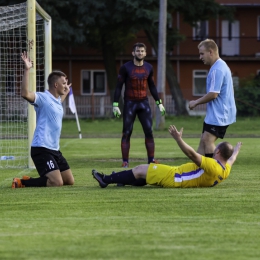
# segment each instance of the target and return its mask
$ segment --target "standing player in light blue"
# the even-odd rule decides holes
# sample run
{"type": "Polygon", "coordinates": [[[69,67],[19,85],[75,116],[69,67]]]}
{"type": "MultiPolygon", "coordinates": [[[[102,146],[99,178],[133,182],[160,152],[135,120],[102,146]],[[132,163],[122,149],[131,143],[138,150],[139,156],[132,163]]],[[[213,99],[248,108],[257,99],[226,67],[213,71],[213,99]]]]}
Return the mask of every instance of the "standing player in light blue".
{"type": "Polygon", "coordinates": [[[24,176],[21,178],[14,178],[12,184],[12,188],[33,187],[47,187],[67,185],[74,185],[74,178],[70,168],[66,160],[63,156],[59,149],[59,143],[62,125],[63,111],[62,103],[69,92],[70,85],[68,85],[67,77],[62,71],[53,71],[48,77],[48,81],[49,89],[44,92],[33,92],[29,91],[29,70],[32,68],[33,64],[28,57],[26,51],[20,56],[24,62],[24,74],[22,82],[21,95],[27,101],[34,106],[36,113],[36,127],[31,147],[31,157],[40,176],[39,178],[32,178],[28,176],[24,176]]]}
{"type": "Polygon", "coordinates": [[[205,118],[202,133],[198,150],[199,153],[208,157],[212,157],[215,149],[215,141],[219,138],[223,139],[229,125],[236,122],[236,107],[234,95],[232,76],[230,69],[226,63],[219,57],[218,46],[212,39],[207,39],[199,43],[198,47],[200,58],[204,63],[206,65],[210,65],[211,67],[207,77],[206,90],[207,94],[196,100],[189,101],[189,107],[192,111],[197,105],[207,103],[206,117],[205,118]]]}

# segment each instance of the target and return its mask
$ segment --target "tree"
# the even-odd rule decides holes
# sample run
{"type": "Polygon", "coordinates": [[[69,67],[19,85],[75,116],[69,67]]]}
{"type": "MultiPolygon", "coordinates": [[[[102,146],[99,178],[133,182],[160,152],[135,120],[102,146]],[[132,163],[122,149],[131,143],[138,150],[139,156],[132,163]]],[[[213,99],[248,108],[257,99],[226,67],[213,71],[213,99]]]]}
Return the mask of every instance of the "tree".
{"type": "Polygon", "coordinates": [[[240,116],[259,116],[260,114],[260,80],[259,76],[256,76],[256,77],[252,75],[251,77],[245,78],[240,81],[239,87],[235,88],[235,95],[237,110],[237,114],[240,116]]]}
{"type": "MultiPolygon", "coordinates": [[[[82,0],[78,1],[80,21],[88,31],[90,38],[94,40],[91,45],[102,49],[110,92],[112,95],[116,82],[115,58],[118,51],[123,51],[124,47],[130,39],[134,37],[134,34],[140,30],[144,30],[151,44],[156,51],[158,50],[158,25],[157,25],[159,10],[159,0],[146,0],[148,1],[134,0],[130,1],[126,0],[109,0],[105,1],[101,0],[91,1],[86,1],[82,0]],[[91,9],[91,14],[87,11],[91,9]]],[[[182,13],[185,21],[192,25],[199,20],[206,20],[212,17],[222,16],[231,17],[231,9],[220,5],[212,0],[169,0],[168,9],[168,17],[170,17],[172,12],[176,11],[182,13]]],[[[182,115],[187,113],[186,108],[186,104],[181,91],[171,63],[169,57],[166,58],[166,77],[176,106],[177,114],[182,115]]],[[[178,44],[183,38],[175,28],[167,33],[167,41],[168,51],[178,44]]]]}
{"type": "MultiPolygon", "coordinates": [[[[193,27],[197,21],[202,20],[206,20],[220,16],[228,17],[228,19],[232,19],[233,9],[222,6],[212,0],[202,0],[198,1],[190,0],[168,0],[168,16],[170,19],[172,12],[180,12],[183,16],[185,21],[193,27]]],[[[183,97],[180,87],[169,56],[167,54],[166,59],[166,78],[173,98],[175,102],[176,111],[177,115],[187,115],[186,102],[183,97]]],[[[177,28],[168,28],[167,33],[167,44],[166,48],[168,53],[182,41],[185,39],[185,35],[180,35],[177,28]]],[[[150,26],[144,30],[148,38],[156,53],[158,53],[158,30],[157,26],[150,26]]],[[[157,19],[154,23],[157,25],[157,19]]]]}
{"type": "MultiPolygon", "coordinates": [[[[174,70],[168,55],[166,55],[166,69],[165,74],[166,72],[166,77],[172,96],[175,102],[175,106],[177,115],[187,115],[186,105],[186,101],[184,99],[174,70]]],[[[158,42],[157,31],[154,32],[150,29],[146,29],[145,32],[148,38],[156,53],[158,53],[158,42]]],[[[179,37],[181,40],[181,36],[177,33],[176,34],[176,39],[179,37]]],[[[171,47],[169,47],[169,43],[167,45],[168,52],[171,47]]],[[[169,35],[167,32],[167,36],[169,35]]]]}
{"type": "MultiPolygon", "coordinates": [[[[116,84],[117,75],[116,64],[116,57],[119,52],[123,52],[125,47],[129,41],[134,38],[137,32],[141,30],[145,31],[152,46],[157,50],[159,4],[159,0],[148,0],[144,1],[140,0],[94,0],[80,0],[76,1],[72,0],[61,1],[45,0],[38,0],[38,2],[52,18],[53,22],[53,37],[54,47],[61,47],[66,44],[74,45],[83,44],[87,47],[91,47],[98,50],[102,53],[107,76],[109,90],[112,98],[116,84]]],[[[220,5],[213,0],[168,0],[168,16],[170,19],[172,12],[178,12],[183,15],[185,21],[192,25],[199,20],[205,20],[219,16],[224,16],[230,18],[232,13],[231,9],[220,5]]],[[[177,110],[177,114],[187,114],[185,103],[171,63],[169,57],[166,58],[166,76],[177,110]]],[[[169,51],[180,42],[183,38],[178,32],[176,28],[167,31],[167,50],[169,51]]],[[[8,5],[16,3],[25,2],[20,0],[0,0],[0,5],[8,5]]]]}
{"type": "MultiPolygon", "coordinates": [[[[84,32],[82,28],[78,23],[76,17],[78,5],[74,4],[75,1],[69,0],[63,1],[41,0],[36,0],[43,8],[52,18],[52,33],[54,45],[54,49],[62,46],[64,42],[67,42],[79,44],[86,42],[86,38],[84,32]]],[[[0,0],[0,6],[4,6],[17,4],[22,3],[27,1],[25,0],[0,0]]]]}
{"type": "Polygon", "coordinates": [[[116,55],[121,52],[123,52],[125,47],[130,40],[134,39],[137,32],[142,29],[142,25],[151,23],[151,17],[158,16],[158,3],[154,0],[148,0],[144,2],[139,0],[132,1],[124,0],[110,0],[102,1],[104,0],[88,1],[81,0],[77,2],[79,6],[78,13],[80,18],[80,22],[88,33],[87,40],[88,38],[88,45],[102,51],[105,66],[107,74],[108,86],[110,91],[111,99],[113,99],[113,95],[116,84],[117,75],[116,66],[116,55]]]}
{"type": "MultiPolygon", "coordinates": [[[[159,9],[159,0],[148,0],[144,1],[140,0],[109,0],[105,1],[101,0],[96,0],[95,2],[89,1],[79,1],[79,11],[81,19],[81,23],[83,23],[89,34],[89,38],[95,39],[94,46],[99,47],[100,42],[105,64],[110,92],[112,94],[116,84],[116,78],[115,59],[118,51],[123,51],[125,46],[130,39],[133,39],[135,34],[140,30],[144,30],[151,44],[157,53],[158,49],[158,24],[153,21],[158,21],[159,9]],[[82,2],[87,2],[83,6],[82,2]],[[91,10],[91,15],[88,11],[91,10]]],[[[183,14],[184,20],[191,25],[195,25],[198,20],[205,20],[219,16],[232,17],[232,9],[220,5],[212,0],[181,0],[168,0],[168,18],[174,12],[179,12],[183,14]]],[[[186,107],[186,102],[184,99],[171,63],[168,56],[166,59],[166,78],[171,91],[172,96],[175,102],[177,113],[181,115],[187,114],[186,107]]],[[[179,34],[176,28],[174,29],[168,29],[167,36],[167,48],[168,52],[178,44],[184,37],[179,34]]]]}

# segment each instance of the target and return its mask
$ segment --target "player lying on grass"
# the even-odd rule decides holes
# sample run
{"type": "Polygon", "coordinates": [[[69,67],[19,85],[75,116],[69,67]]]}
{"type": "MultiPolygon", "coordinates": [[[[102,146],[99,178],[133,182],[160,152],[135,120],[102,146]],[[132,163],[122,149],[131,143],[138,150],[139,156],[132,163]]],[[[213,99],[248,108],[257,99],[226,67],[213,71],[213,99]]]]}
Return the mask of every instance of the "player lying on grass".
{"type": "Polygon", "coordinates": [[[205,157],[198,153],[182,139],[183,127],[179,132],[174,125],[171,125],[168,130],[177,143],[180,148],[186,156],[190,158],[193,162],[183,164],[179,166],[169,166],[161,164],[145,164],[137,166],[132,169],[115,173],[114,171],[111,175],[105,175],[94,170],[92,170],[92,175],[98,182],[101,188],[104,188],[113,183],[121,183],[126,185],[130,185],[138,179],[145,179],[147,184],[160,186],[168,188],[212,187],[223,181],[230,175],[231,167],[235,161],[240,150],[242,143],[238,142],[234,148],[230,143],[226,142],[219,143],[215,149],[212,158],[205,157]]]}

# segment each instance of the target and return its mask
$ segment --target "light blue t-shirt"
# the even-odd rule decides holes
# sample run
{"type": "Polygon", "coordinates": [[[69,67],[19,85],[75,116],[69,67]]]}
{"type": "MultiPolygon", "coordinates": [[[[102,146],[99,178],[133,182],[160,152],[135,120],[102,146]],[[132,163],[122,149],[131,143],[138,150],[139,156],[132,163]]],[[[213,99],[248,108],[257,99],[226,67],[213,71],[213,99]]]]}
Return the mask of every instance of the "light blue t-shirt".
{"type": "Polygon", "coordinates": [[[204,121],[208,124],[220,126],[224,126],[229,125],[236,122],[236,107],[234,95],[232,75],[230,70],[226,63],[222,59],[218,59],[212,66],[208,74],[207,79],[207,93],[212,92],[219,93],[217,98],[207,103],[207,109],[206,116],[204,121]]]}
{"type": "Polygon", "coordinates": [[[44,147],[49,149],[59,151],[59,143],[62,126],[63,109],[60,97],[56,98],[47,90],[44,92],[35,92],[35,99],[34,103],[30,103],[33,105],[36,112],[36,128],[34,134],[33,140],[31,146],[34,147],[44,147]]]}

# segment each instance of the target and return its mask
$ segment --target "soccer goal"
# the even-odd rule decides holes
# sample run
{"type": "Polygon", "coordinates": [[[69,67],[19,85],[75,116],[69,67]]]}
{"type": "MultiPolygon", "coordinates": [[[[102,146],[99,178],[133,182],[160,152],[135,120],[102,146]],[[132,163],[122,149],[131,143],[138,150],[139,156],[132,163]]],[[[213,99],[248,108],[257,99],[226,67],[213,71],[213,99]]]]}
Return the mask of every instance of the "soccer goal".
{"type": "Polygon", "coordinates": [[[24,66],[20,56],[23,51],[27,51],[35,66],[30,70],[29,85],[30,91],[44,91],[47,87],[47,78],[52,69],[51,64],[51,18],[40,6],[35,0],[30,0],[20,4],[5,6],[0,6],[0,168],[18,168],[35,167],[30,157],[30,147],[36,123],[36,117],[34,109],[30,104],[21,97],[20,92],[24,66]]]}

